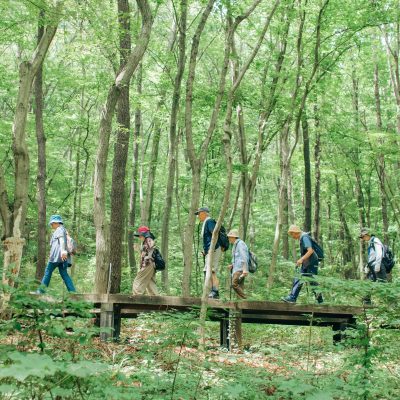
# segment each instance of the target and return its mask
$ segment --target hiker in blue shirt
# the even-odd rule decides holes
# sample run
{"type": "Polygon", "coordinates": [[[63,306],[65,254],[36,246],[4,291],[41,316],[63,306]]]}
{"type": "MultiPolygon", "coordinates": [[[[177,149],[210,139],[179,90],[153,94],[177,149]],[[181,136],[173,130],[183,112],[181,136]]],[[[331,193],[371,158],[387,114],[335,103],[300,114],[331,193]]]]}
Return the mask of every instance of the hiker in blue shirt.
{"type": "MultiPolygon", "coordinates": [[[[64,229],[63,221],[60,215],[52,215],[49,224],[54,231],[50,240],[50,251],[48,263],[45,270],[41,285],[48,287],[53,273],[56,268],[58,268],[60,274],[69,292],[76,292],[75,288],[71,278],[68,273],[67,268],[72,264],[70,255],[67,250],[67,233],[65,227],[64,229]]],[[[39,288],[37,292],[40,293],[44,293],[43,288],[39,288]]]]}
{"type": "MultiPolygon", "coordinates": [[[[296,262],[296,266],[301,266],[300,271],[302,277],[311,277],[318,274],[318,264],[319,262],[318,257],[313,248],[311,237],[295,225],[291,225],[288,231],[288,235],[294,239],[299,240],[301,256],[296,262]]],[[[290,294],[286,297],[282,298],[283,301],[290,303],[295,303],[303,285],[304,281],[298,278],[294,278],[292,288],[290,294]]],[[[313,290],[313,293],[318,303],[323,303],[323,295],[313,290]]],[[[310,286],[318,286],[317,281],[311,281],[310,286]]]]}

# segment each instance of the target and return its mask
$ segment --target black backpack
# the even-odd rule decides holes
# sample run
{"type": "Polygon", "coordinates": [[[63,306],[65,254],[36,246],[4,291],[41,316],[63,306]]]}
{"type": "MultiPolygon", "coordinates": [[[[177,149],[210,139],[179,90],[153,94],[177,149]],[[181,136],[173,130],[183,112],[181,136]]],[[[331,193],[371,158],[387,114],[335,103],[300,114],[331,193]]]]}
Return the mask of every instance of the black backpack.
{"type": "Polygon", "coordinates": [[[324,252],[321,246],[310,236],[311,241],[312,243],[312,247],[318,258],[318,261],[323,261],[324,257],[324,252]]]}
{"type": "Polygon", "coordinates": [[[165,270],[165,262],[160,252],[157,248],[154,248],[152,255],[155,265],[155,270],[157,271],[161,271],[165,270]]]}
{"type": "Polygon", "coordinates": [[[384,255],[382,259],[382,264],[383,264],[385,268],[387,273],[391,273],[396,261],[395,261],[393,253],[390,247],[386,245],[383,245],[383,251],[384,255]]]}
{"type": "Polygon", "coordinates": [[[222,250],[223,251],[225,251],[229,249],[229,245],[230,245],[225,227],[223,226],[220,227],[218,238],[218,243],[222,250]]]}

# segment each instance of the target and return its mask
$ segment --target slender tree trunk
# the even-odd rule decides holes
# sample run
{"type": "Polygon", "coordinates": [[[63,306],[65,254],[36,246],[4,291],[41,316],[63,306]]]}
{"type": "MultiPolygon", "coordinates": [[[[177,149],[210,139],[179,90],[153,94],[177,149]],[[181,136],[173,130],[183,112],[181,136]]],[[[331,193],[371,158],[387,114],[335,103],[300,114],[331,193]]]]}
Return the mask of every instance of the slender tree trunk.
{"type": "MultiPolygon", "coordinates": [[[[136,268],[134,244],[134,232],[136,220],[136,208],[138,189],[139,156],[139,144],[141,136],[141,129],[142,125],[141,116],[141,105],[139,104],[136,109],[135,114],[135,124],[134,133],[133,150],[132,169],[131,186],[129,202],[129,215],[128,238],[128,253],[129,263],[132,279],[136,273],[136,268]]],[[[140,64],[138,68],[137,77],[137,92],[139,97],[142,95],[142,64],[140,64]]]]}
{"type": "MultiPolygon", "coordinates": [[[[351,264],[350,271],[354,271],[355,264],[355,260],[353,252],[353,242],[347,222],[345,216],[343,208],[342,196],[338,178],[335,174],[336,194],[338,209],[339,217],[341,224],[341,228],[339,231],[339,236],[341,240],[342,252],[342,261],[344,265],[351,264]]],[[[351,273],[347,277],[351,277],[355,278],[356,273],[351,273]]]]}
{"type": "MultiPolygon", "coordinates": [[[[169,224],[172,207],[172,201],[176,166],[177,128],[182,79],[185,67],[186,47],[187,5],[187,0],[181,0],[180,5],[181,12],[180,19],[178,23],[179,33],[179,51],[177,71],[175,78],[172,100],[170,121],[169,134],[168,172],[166,196],[162,222],[162,234],[161,251],[168,267],[168,250],[169,228],[169,224]]],[[[168,271],[167,267],[162,273],[162,279],[164,290],[169,293],[168,271]]]]}
{"type": "Polygon", "coordinates": [[[304,223],[303,228],[305,232],[311,232],[312,220],[312,197],[311,174],[310,144],[309,131],[309,126],[306,113],[304,111],[302,114],[302,122],[303,144],[304,171],[304,223]]]}
{"type": "MultiPolygon", "coordinates": [[[[110,228],[110,260],[112,275],[111,273],[110,293],[120,293],[121,273],[122,243],[124,236],[126,211],[125,202],[125,184],[126,166],[128,154],[130,133],[130,113],[129,92],[130,78],[121,89],[117,104],[117,136],[114,148],[114,156],[111,189],[111,205],[110,228]]],[[[125,67],[127,57],[131,49],[130,12],[128,0],[118,0],[119,39],[120,41],[120,67],[121,71],[125,67]]]]}
{"type": "Polygon", "coordinates": [[[317,106],[315,106],[314,110],[315,128],[316,134],[314,152],[314,163],[315,177],[314,200],[314,223],[313,236],[317,242],[321,243],[320,222],[320,199],[321,177],[320,163],[321,161],[321,138],[320,125],[317,106]]]}
{"type": "MultiPolygon", "coordinates": [[[[36,75],[34,86],[35,100],[35,120],[36,134],[38,149],[38,161],[37,184],[38,223],[38,229],[37,244],[38,248],[37,253],[37,261],[35,277],[39,281],[42,279],[44,272],[46,260],[46,229],[47,225],[46,220],[46,138],[43,123],[43,64],[41,64],[36,75]]],[[[39,15],[38,38],[38,45],[44,34],[44,12],[40,11],[39,15]]]]}
{"type": "Polygon", "coordinates": [[[94,222],[96,230],[96,262],[95,289],[96,293],[106,293],[109,279],[110,262],[109,243],[110,235],[109,224],[106,217],[106,196],[105,196],[107,163],[109,148],[109,142],[114,111],[121,91],[128,83],[143,57],[149,41],[153,20],[150,7],[147,0],[137,0],[137,4],[142,17],[142,28],[136,45],[134,49],[127,58],[127,62],[121,72],[117,75],[113,84],[109,89],[106,102],[101,113],[98,148],[95,167],[94,190],[94,222]]]}
{"type": "MultiPolygon", "coordinates": [[[[386,173],[385,172],[385,158],[382,152],[378,157],[378,172],[380,176],[379,183],[380,181],[380,189],[381,207],[382,217],[383,239],[386,244],[389,240],[388,233],[389,226],[388,209],[387,200],[385,190],[386,173]]],[[[383,128],[381,112],[380,92],[379,75],[379,71],[378,64],[375,64],[374,75],[374,90],[375,98],[376,120],[376,125],[378,130],[382,131],[383,128]]],[[[379,144],[383,144],[383,140],[381,140],[379,144]]]]}

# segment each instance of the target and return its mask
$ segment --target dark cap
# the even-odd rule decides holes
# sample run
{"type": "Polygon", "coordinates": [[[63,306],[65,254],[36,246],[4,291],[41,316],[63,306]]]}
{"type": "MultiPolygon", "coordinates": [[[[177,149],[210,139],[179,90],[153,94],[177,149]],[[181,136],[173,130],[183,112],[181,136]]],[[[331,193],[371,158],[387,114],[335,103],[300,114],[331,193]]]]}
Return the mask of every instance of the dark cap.
{"type": "Polygon", "coordinates": [[[205,207],[200,207],[195,213],[195,215],[199,215],[200,212],[203,212],[210,213],[210,209],[209,208],[204,206],[205,207]]]}

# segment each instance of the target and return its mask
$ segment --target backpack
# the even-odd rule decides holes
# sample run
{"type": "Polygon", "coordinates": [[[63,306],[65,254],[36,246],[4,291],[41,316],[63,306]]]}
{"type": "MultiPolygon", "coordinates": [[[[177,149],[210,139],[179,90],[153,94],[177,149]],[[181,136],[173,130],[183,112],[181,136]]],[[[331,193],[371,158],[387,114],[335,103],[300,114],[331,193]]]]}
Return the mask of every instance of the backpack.
{"type": "Polygon", "coordinates": [[[395,261],[393,253],[390,247],[386,245],[383,245],[383,251],[384,255],[382,259],[382,264],[383,264],[385,268],[387,273],[391,273],[396,261],[395,261]]]}
{"type": "Polygon", "coordinates": [[[69,254],[75,255],[77,252],[77,246],[75,241],[69,234],[67,230],[66,231],[66,249],[69,254]]]}
{"type": "Polygon", "coordinates": [[[250,273],[255,273],[257,270],[258,264],[257,257],[254,253],[249,250],[248,251],[248,268],[250,273]]]}
{"type": "Polygon", "coordinates": [[[222,251],[225,251],[229,249],[229,242],[226,230],[224,226],[221,226],[218,237],[218,243],[221,248],[222,251]]]}
{"type": "Polygon", "coordinates": [[[160,252],[157,248],[154,248],[152,255],[155,265],[155,270],[157,271],[161,271],[165,270],[165,262],[160,252]]]}
{"type": "Polygon", "coordinates": [[[321,246],[310,236],[310,238],[312,243],[312,247],[318,258],[319,263],[320,262],[323,261],[324,257],[324,252],[321,246]]]}

